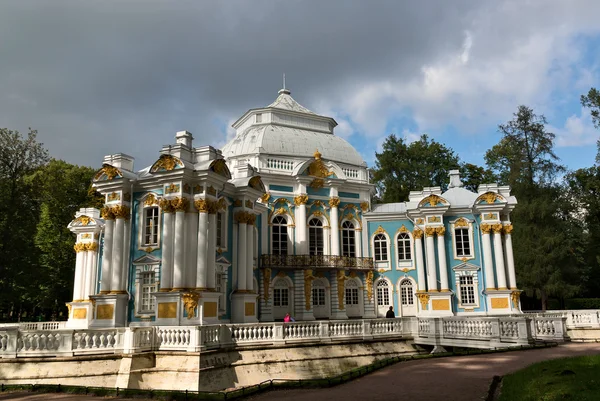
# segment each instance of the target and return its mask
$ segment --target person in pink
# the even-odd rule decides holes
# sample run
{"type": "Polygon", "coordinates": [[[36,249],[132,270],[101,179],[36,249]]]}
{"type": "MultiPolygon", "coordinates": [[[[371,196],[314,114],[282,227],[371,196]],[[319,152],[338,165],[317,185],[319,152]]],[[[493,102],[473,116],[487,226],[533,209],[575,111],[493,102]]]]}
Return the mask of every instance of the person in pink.
{"type": "Polygon", "coordinates": [[[288,323],[291,322],[291,317],[289,313],[286,313],[285,317],[284,318],[284,322],[288,323]]]}

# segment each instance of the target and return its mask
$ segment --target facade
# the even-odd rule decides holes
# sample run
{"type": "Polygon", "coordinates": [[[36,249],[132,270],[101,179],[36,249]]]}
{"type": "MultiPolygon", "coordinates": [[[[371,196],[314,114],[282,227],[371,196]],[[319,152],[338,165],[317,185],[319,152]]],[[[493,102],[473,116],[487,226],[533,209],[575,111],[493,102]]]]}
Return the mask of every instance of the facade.
{"type": "Polygon", "coordinates": [[[136,172],[133,158],[125,154],[108,155],[94,179],[94,187],[107,198],[103,210],[81,209],[68,227],[78,236],[75,248],[77,255],[73,301],[69,303],[68,327],[111,327],[146,325],[173,326],[282,320],[288,312],[298,320],[366,318],[383,317],[391,305],[399,316],[436,316],[472,314],[506,314],[520,312],[512,251],[510,213],[517,203],[509,188],[492,184],[479,186],[477,194],[462,188],[458,171],[451,171],[449,189],[443,193],[438,187],[411,193],[407,203],[370,205],[374,187],[369,181],[367,165],[350,143],[334,135],[335,119],[315,114],[297,103],[284,88],[274,102],[265,108],[251,109],[233,124],[237,136],[220,151],[210,146],[194,147],[192,135],[186,131],[177,132],[175,144],[164,146],[154,164],[136,172]]]}

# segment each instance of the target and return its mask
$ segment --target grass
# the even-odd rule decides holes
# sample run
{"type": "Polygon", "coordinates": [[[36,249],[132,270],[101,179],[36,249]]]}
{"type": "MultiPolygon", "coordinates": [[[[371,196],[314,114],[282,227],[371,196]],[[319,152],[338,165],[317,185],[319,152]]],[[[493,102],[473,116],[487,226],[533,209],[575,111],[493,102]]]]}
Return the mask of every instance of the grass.
{"type": "Polygon", "coordinates": [[[560,400],[595,401],[600,400],[600,355],[552,360],[538,363],[504,377],[502,383],[500,401],[549,401],[560,400]]]}

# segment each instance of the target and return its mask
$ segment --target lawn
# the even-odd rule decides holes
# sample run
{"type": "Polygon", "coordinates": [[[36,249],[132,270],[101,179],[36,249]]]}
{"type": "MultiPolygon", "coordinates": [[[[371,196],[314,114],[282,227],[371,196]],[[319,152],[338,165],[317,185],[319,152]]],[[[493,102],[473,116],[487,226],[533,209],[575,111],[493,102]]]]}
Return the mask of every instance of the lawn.
{"type": "Polygon", "coordinates": [[[549,401],[560,400],[595,401],[600,400],[600,355],[587,356],[546,361],[532,365],[527,368],[505,376],[502,382],[500,401],[549,401]]]}

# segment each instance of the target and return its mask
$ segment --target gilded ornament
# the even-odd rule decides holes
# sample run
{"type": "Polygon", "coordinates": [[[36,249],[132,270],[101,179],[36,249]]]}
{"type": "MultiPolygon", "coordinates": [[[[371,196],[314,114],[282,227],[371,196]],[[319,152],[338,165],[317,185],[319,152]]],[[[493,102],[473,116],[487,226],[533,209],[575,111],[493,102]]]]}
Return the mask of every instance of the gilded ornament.
{"type": "Polygon", "coordinates": [[[413,230],[413,237],[416,239],[421,239],[423,236],[423,231],[421,229],[417,228],[418,229],[413,230]]]}
{"type": "Polygon", "coordinates": [[[111,180],[118,176],[118,177],[122,177],[122,174],[120,170],[108,164],[103,164],[103,167],[98,171],[94,177],[94,181],[98,181],[104,174],[107,178],[107,180],[111,180]]]}
{"type": "Polygon", "coordinates": [[[338,207],[340,203],[340,198],[338,197],[333,197],[329,199],[329,203],[330,207],[338,207]]]}
{"type": "Polygon", "coordinates": [[[366,274],[365,279],[367,290],[367,298],[371,301],[372,301],[373,295],[373,278],[374,274],[372,270],[369,270],[366,274]]]}
{"type": "Polygon", "coordinates": [[[441,197],[435,194],[431,194],[423,199],[419,204],[418,207],[422,207],[427,204],[431,205],[430,206],[430,207],[434,207],[441,203],[446,204],[447,202],[441,197]]]}
{"type": "Polygon", "coordinates": [[[215,214],[218,212],[219,208],[218,202],[209,200],[208,199],[206,200],[207,204],[208,213],[211,214],[215,214]]]}
{"type": "Polygon", "coordinates": [[[227,208],[227,203],[225,199],[226,198],[220,198],[217,203],[219,210],[226,210],[227,208]]]}
{"type": "Polygon", "coordinates": [[[356,271],[352,271],[349,273],[349,277],[352,278],[356,278],[357,276],[357,275],[356,271]]]}
{"type": "Polygon", "coordinates": [[[270,193],[267,192],[263,194],[260,199],[261,199],[261,202],[265,204],[268,204],[268,202],[271,197],[270,193]]]}
{"type": "Polygon", "coordinates": [[[360,202],[360,207],[363,212],[366,212],[367,211],[369,207],[369,203],[367,202],[362,202],[361,204],[360,202]]]}
{"type": "Polygon", "coordinates": [[[245,203],[246,208],[253,209],[253,205],[254,206],[252,201],[248,200],[246,200],[245,203]]]}
{"type": "Polygon", "coordinates": [[[321,158],[321,154],[317,150],[314,154],[315,160],[309,165],[308,169],[308,173],[310,176],[322,178],[326,178],[334,175],[334,172],[330,172],[321,158]]]}
{"type": "Polygon", "coordinates": [[[187,183],[186,182],[183,186],[183,192],[185,193],[189,193],[187,194],[191,193],[191,188],[189,184],[187,183]]]}
{"type": "Polygon", "coordinates": [[[508,224],[503,226],[503,231],[505,235],[509,235],[511,234],[513,229],[513,225],[512,224],[508,224]]]}
{"type": "Polygon", "coordinates": [[[158,204],[158,202],[156,196],[152,193],[151,193],[145,198],[144,203],[145,206],[150,206],[158,204]]]}
{"type": "Polygon", "coordinates": [[[195,315],[195,310],[198,305],[199,297],[200,299],[200,293],[195,292],[182,293],[182,298],[184,305],[184,307],[187,313],[187,319],[192,319],[195,315]]]}
{"type": "Polygon", "coordinates": [[[427,237],[432,237],[434,236],[436,232],[436,228],[434,227],[426,227],[425,232],[425,233],[427,237]]]}
{"type": "Polygon", "coordinates": [[[200,184],[196,184],[193,189],[194,193],[195,194],[199,194],[204,192],[204,188],[200,184]]]}
{"type": "Polygon", "coordinates": [[[406,273],[410,271],[410,269],[406,268],[401,269],[401,271],[405,273],[406,273]]]}
{"type": "Polygon", "coordinates": [[[231,178],[231,175],[224,159],[218,159],[211,163],[210,169],[214,172],[218,174],[227,178],[231,178]]]}
{"type": "Polygon", "coordinates": [[[243,205],[243,204],[242,200],[236,199],[233,204],[235,208],[236,207],[242,207],[243,205]]]}
{"type": "Polygon", "coordinates": [[[160,200],[159,205],[161,210],[165,213],[172,213],[174,210],[170,199],[164,199],[164,198],[160,200]]]}
{"type": "Polygon", "coordinates": [[[312,292],[311,290],[312,286],[312,282],[316,277],[312,275],[312,270],[310,269],[306,269],[308,270],[304,270],[304,287],[305,303],[305,307],[307,311],[310,310],[311,306],[311,298],[312,292]]]}
{"type": "Polygon", "coordinates": [[[271,269],[269,268],[264,268],[263,270],[262,268],[263,278],[263,286],[264,298],[265,302],[267,302],[269,298],[269,292],[271,277],[271,269]]]}
{"type": "Polygon", "coordinates": [[[513,303],[513,308],[518,309],[520,300],[520,296],[522,291],[516,290],[517,291],[512,291],[510,295],[511,295],[512,305],[513,303]]]}
{"type": "Polygon", "coordinates": [[[336,274],[337,279],[338,299],[338,309],[340,310],[344,310],[344,304],[345,284],[345,280],[349,279],[349,278],[345,276],[345,272],[342,270],[338,270],[336,274]]]}
{"type": "Polygon", "coordinates": [[[108,206],[104,206],[101,210],[101,217],[106,220],[112,220],[116,217],[112,208],[108,206]]]}
{"type": "Polygon", "coordinates": [[[502,233],[503,229],[503,228],[502,224],[497,223],[499,224],[494,224],[491,226],[493,231],[495,234],[499,234],[502,233]]]}
{"type": "Polygon", "coordinates": [[[437,227],[436,229],[436,233],[438,237],[443,237],[445,233],[445,227],[437,227]]]}
{"type": "Polygon", "coordinates": [[[423,218],[420,218],[416,219],[416,224],[424,224],[424,220],[423,218]]]}
{"type": "Polygon", "coordinates": [[[494,213],[489,213],[484,215],[484,220],[493,220],[497,219],[497,215],[494,213]]]}
{"type": "Polygon", "coordinates": [[[73,306],[69,303],[67,303],[65,304],[68,310],[68,315],[70,318],[72,307],[73,306]]]}
{"type": "Polygon", "coordinates": [[[90,239],[92,236],[92,234],[88,233],[84,233],[86,234],[82,234],[81,237],[83,239],[90,239]]]}
{"type": "Polygon", "coordinates": [[[165,187],[165,194],[178,193],[180,189],[180,186],[181,185],[172,183],[165,187]]]}
{"type": "Polygon", "coordinates": [[[194,205],[197,210],[202,213],[207,213],[208,211],[208,209],[207,200],[203,199],[197,199],[196,201],[195,199],[194,205]]]}
{"type": "Polygon", "coordinates": [[[265,191],[265,189],[264,185],[260,176],[253,176],[249,181],[248,185],[253,189],[263,192],[265,191]]]}
{"type": "Polygon", "coordinates": [[[483,234],[490,234],[491,230],[492,230],[492,226],[489,224],[481,224],[481,226],[480,227],[483,234]]]}
{"type": "Polygon", "coordinates": [[[276,277],[281,278],[282,278],[286,277],[286,273],[283,271],[279,271],[276,276],[276,277]]]}
{"type": "Polygon", "coordinates": [[[93,219],[90,218],[90,217],[83,215],[79,217],[74,221],[81,223],[82,226],[87,226],[93,219]]]}
{"type": "Polygon", "coordinates": [[[115,216],[115,218],[119,219],[120,218],[128,220],[130,216],[130,209],[128,206],[122,205],[117,205],[113,207],[113,212],[115,216]]]}
{"type": "Polygon", "coordinates": [[[131,195],[128,191],[127,193],[124,193],[123,198],[123,200],[127,202],[131,202],[131,195]]]}
{"type": "Polygon", "coordinates": [[[74,249],[76,253],[81,252],[87,251],[86,250],[86,244],[82,243],[77,243],[74,245],[74,249]]]}
{"type": "Polygon", "coordinates": [[[374,235],[385,233],[387,232],[385,230],[380,224],[377,229],[374,233],[374,235]]]}
{"type": "Polygon", "coordinates": [[[427,309],[428,301],[429,303],[430,295],[427,293],[418,293],[416,294],[421,304],[422,308],[423,309],[427,309]]]}
{"type": "Polygon", "coordinates": [[[496,203],[495,202],[496,200],[500,200],[500,197],[495,193],[491,192],[487,192],[478,197],[477,201],[487,202],[485,203],[490,204],[496,203]]]}
{"type": "Polygon", "coordinates": [[[156,172],[162,169],[167,170],[165,171],[170,171],[174,170],[176,166],[183,167],[183,163],[177,158],[171,155],[161,155],[157,161],[153,165],[150,170],[151,173],[156,172]]]}
{"type": "Polygon", "coordinates": [[[277,209],[274,214],[277,215],[286,214],[286,209],[283,207],[281,207],[277,209]]]}
{"type": "Polygon", "coordinates": [[[213,186],[211,186],[207,188],[207,194],[212,196],[216,196],[217,191],[216,190],[213,186]]]}
{"type": "Polygon", "coordinates": [[[300,195],[295,197],[294,198],[294,202],[295,206],[305,205],[308,201],[308,195],[300,195]]]}
{"type": "Polygon", "coordinates": [[[441,218],[438,216],[432,216],[428,218],[428,222],[432,223],[436,223],[441,222],[441,218]]]}
{"type": "Polygon", "coordinates": [[[315,189],[319,189],[323,188],[325,184],[324,180],[319,178],[314,178],[309,185],[310,187],[315,189]]]}
{"type": "Polygon", "coordinates": [[[397,233],[408,233],[409,231],[404,224],[397,230],[397,233]]]}
{"type": "Polygon", "coordinates": [[[145,252],[150,253],[154,251],[154,248],[150,247],[148,247],[144,249],[145,252]]]}
{"type": "Polygon", "coordinates": [[[96,252],[98,249],[98,245],[96,242],[93,242],[85,244],[85,251],[91,251],[96,252]]]}
{"type": "Polygon", "coordinates": [[[460,259],[463,263],[466,263],[468,259],[465,257],[464,257],[460,259]]]}
{"type": "Polygon", "coordinates": [[[320,200],[316,200],[310,205],[312,209],[314,207],[321,208],[325,208],[325,204],[321,201],[320,200]]]}
{"type": "Polygon", "coordinates": [[[323,213],[322,212],[317,210],[318,211],[316,211],[312,214],[317,217],[322,217],[323,215],[323,213]]]}
{"type": "Polygon", "coordinates": [[[468,227],[468,221],[464,218],[461,217],[454,222],[454,226],[457,227],[468,227]]]}

